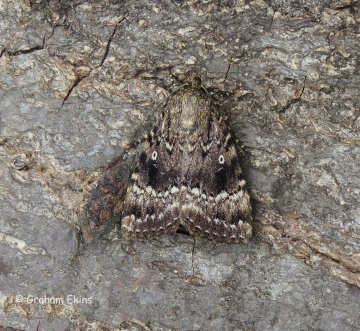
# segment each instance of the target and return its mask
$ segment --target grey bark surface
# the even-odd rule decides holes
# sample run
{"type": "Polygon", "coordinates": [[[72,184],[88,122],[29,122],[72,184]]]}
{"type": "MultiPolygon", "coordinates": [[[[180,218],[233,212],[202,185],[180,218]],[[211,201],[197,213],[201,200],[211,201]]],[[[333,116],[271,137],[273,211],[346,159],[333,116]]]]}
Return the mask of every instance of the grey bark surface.
{"type": "Polygon", "coordinates": [[[40,1],[4,1],[0,2],[0,294],[0,330],[355,330],[360,324],[360,112],[360,58],[360,10],[358,1],[231,1],[40,1]],[[255,235],[248,245],[219,244],[181,234],[150,241],[125,241],[115,228],[82,247],[79,242],[78,231],[89,194],[112,159],[125,154],[130,167],[140,147],[126,152],[124,146],[137,140],[150,130],[156,118],[158,105],[168,96],[172,87],[196,76],[201,77],[205,86],[222,98],[234,134],[242,144],[241,162],[252,201],[255,235]]]}

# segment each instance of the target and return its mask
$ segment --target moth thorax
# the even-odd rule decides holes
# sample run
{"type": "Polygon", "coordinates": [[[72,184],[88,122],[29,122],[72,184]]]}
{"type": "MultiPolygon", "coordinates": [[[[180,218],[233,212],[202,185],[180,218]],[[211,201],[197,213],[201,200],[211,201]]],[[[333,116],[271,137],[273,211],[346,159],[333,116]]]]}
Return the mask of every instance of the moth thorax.
{"type": "Polygon", "coordinates": [[[197,124],[198,118],[197,120],[194,116],[190,117],[181,116],[180,121],[180,127],[184,130],[191,131],[197,127],[198,127],[198,122],[197,124]]]}
{"type": "Polygon", "coordinates": [[[197,129],[202,126],[204,122],[209,115],[209,105],[206,101],[195,96],[191,96],[184,99],[182,103],[181,114],[179,120],[179,126],[184,130],[193,131],[191,130],[197,129]]]}

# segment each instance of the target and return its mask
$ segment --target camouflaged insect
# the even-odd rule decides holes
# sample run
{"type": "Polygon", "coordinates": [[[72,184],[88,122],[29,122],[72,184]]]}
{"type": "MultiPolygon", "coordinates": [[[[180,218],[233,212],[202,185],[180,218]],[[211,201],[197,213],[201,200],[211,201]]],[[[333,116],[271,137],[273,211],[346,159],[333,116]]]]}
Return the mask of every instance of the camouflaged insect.
{"type": "Polygon", "coordinates": [[[121,228],[123,235],[127,238],[156,238],[163,234],[175,233],[180,226],[193,235],[226,242],[247,242],[252,234],[252,223],[250,199],[245,187],[245,183],[239,163],[235,147],[235,142],[223,118],[219,113],[211,97],[198,79],[187,84],[171,95],[162,111],[158,122],[149,135],[134,171],[122,205],[121,228]]]}
{"type": "Polygon", "coordinates": [[[105,173],[98,183],[96,188],[91,192],[90,198],[85,207],[84,211],[85,213],[80,216],[81,234],[85,242],[90,242],[100,235],[109,231],[114,226],[114,222],[121,217],[121,212],[127,188],[130,182],[130,169],[127,161],[120,157],[112,161],[107,168],[105,173]]]}

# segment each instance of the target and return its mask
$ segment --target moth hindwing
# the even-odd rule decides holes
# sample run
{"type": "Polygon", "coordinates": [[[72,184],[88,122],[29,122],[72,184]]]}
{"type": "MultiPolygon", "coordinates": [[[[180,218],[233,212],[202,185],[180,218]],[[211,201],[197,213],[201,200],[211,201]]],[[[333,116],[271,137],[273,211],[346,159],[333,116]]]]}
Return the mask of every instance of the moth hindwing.
{"type": "Polygon", "coordinates": [[[211,97],[197,80],[182,87],[169,98],[161,113],[159,120],[149,135],[132,176],[132,181],[127,190],[123,206],[121,229],[126,238],[151,238],[170,233],[176,232],[180,225],[193,235],[226,242],[247,242],[252,234],[252,223],[250,199],[245,186],[235,147],[235,142],[225,122],[213,102],[211,97]]]}

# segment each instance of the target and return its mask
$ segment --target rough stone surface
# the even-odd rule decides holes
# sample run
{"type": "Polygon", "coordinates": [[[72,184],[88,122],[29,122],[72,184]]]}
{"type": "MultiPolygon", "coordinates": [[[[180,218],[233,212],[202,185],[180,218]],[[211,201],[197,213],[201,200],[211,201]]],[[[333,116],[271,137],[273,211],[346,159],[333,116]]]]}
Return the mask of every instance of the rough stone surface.
{"type": "MultiPolygon", "coordinates": [[[[214,1],[41,1],[0,1],[0,304],[0,330],[346,330],[357,330],[360,322],[360,165],[360,74],[360,9],[357,1],[246,1],[236,0],[214,1]],[[218,244],[180,234],[155,241],[131,242],[121,239],[116,229],[84,246],[77,235],[88,195],[111,160],[125,153],[124,146],[142,137],[153,126],[157,107],[173,87],[197,75],[215,95],[223,96],[224,109],[229,112],[231,126],[243,147],[242,164],[251,194],[256,231],[254,239],[247,245],[218,244]]],[[[124,160],[130,164],[137,154],[134,148],[124,160]]]]}

